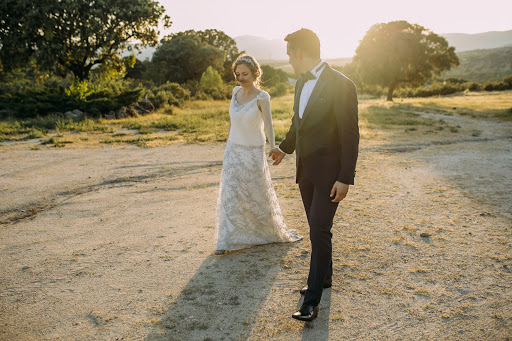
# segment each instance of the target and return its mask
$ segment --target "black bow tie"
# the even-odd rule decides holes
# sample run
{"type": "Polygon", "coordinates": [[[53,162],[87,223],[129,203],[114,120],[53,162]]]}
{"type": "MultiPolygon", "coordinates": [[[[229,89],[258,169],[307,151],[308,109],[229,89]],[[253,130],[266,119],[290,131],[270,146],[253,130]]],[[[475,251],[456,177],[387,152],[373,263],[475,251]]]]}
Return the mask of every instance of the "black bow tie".
{"type": "MultiPolygon", "coordinates": [[[[311,71],[309,71],[301,75],[301,76],[305,83],[306,82],[310,80],[315,80],[317,77],[314,75],[313,75],[311,71]]],[[[320,66],[316,68],[315,72],[318,73],[326,64],[325,62],[320,65],[320,66]]]]}
{"type": "Polygon", "coordinates": [[[306,82],[310,80],[314,80],[317,78],[309,71],[305,73],[301,75],[301,76],[305,83],[306,82]]]}

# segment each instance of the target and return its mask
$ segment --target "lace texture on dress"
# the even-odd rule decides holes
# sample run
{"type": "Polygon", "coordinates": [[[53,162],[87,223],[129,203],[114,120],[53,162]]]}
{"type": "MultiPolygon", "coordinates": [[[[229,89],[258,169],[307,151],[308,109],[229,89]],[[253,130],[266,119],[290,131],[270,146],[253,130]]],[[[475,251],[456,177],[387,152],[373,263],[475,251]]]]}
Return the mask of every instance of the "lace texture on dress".
{"type": "Polygon", "coordinates": [[[267,92],[261,91],[256,98],[240,105],[234,97],[241,87],[235,87],[230,107],[231,130],[224,154],[223,166],[218,195],[215,225],[215,241],[217,250],[236,250],[245,248],[255,245],[279,242],[290,242],[303,239],[295,230],[287,230],[279,204],[272,183],[265,151],[265,131],[269,139],[269,143],[272,149],[274,142],[270,105],[270,97],[267,92]],[[261,110],[258,106],[260,102],[261,110]]]}
{"type": "Polygon", "coordinates": [[[273,188],[266,158],[264,146],[246,146],[228,142],[225,150],[222,174],[219,189],[215,230],[215,240],[217,245],[216,250],[234,250],[246,248],[254,245],[278,242],[287,242],[296,241],[303,238],[294,230],[287,230],[275,192],[273,188]]]}

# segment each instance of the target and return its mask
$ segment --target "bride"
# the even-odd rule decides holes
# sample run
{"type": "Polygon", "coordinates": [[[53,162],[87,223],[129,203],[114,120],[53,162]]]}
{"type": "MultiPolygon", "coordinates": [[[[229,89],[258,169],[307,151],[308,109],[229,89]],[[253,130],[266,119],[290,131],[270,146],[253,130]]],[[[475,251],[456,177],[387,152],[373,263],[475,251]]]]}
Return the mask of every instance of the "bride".
{"type": "Polygon", "coordinates": [[[265,132],[268,139],[271,151],[275,146],[275,142],[270,105],[270,97],[268,93],[258,88],[262,72],[260,66],[252,56],[242,55],[233,64],[233,72],[240,86],[234,88],[229,110],[230,118],[230,129],[224,154],[222,174],[220,181],[215,226],[216,255],[224,254],[229,250],[238,250],[255,245],[279,242],[293,242],[303,238],[294,230],[287,230],[271,180],[265,152],[265,132]]]}

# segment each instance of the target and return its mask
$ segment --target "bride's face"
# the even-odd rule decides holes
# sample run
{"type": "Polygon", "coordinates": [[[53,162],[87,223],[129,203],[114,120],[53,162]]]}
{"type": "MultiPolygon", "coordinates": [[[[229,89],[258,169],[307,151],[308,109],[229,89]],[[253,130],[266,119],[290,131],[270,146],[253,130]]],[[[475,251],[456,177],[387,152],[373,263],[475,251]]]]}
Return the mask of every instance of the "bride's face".
{"type": "Polygon", "coordinates": [[[236,79],[242,87],[252,85],[254,82],[254,77],[250,69],[246,64],[242,63],[236,66],[235,71],[236,79]]]}

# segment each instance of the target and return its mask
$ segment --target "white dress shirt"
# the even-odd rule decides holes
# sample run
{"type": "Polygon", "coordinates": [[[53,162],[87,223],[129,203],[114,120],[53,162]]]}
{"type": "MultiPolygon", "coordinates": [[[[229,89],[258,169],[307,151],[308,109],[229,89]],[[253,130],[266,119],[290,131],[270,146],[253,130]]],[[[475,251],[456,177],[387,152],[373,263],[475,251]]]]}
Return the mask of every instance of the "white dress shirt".
{"type": "Polygon", "coordinates": [[[317,82],[321,74],[325,68],[325,65],[319,69],[318,69],[324,62],[322,59],[319,64],[317,64],[310,72],[317,78],[313,80],[308,80],[304,85],[301,92],[299,102],[299,117],[302,119],[304,112],[310,97],[317,82]]]}

